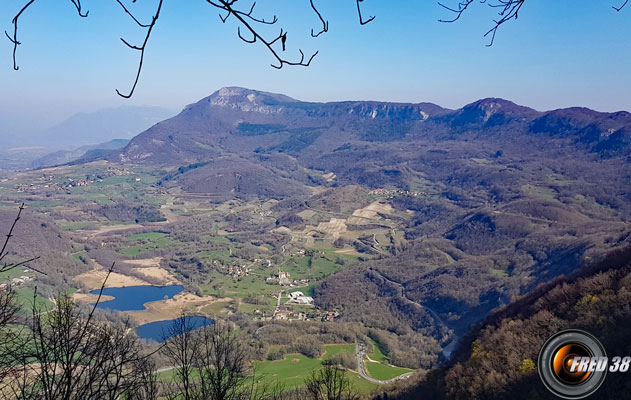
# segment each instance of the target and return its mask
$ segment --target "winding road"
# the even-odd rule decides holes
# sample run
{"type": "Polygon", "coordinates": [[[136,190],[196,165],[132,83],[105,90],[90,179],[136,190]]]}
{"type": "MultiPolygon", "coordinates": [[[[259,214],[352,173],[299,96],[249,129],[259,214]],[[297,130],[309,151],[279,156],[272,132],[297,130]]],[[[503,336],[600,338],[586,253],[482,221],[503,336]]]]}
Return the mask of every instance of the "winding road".
{"type": "Polygon", "coordinates": [[[397,381],[406,379],[415,373],[414,371],[406,373],[397,377],[384,381],[375,379],[369,376],[366,372],[364,366],[364,361],[365,349],[366,347],[364,343],[358,342],[356,346],[356,353],[358,369],[359,375],[364,379],[368,381],[379,385],[383,385],[392,383],[397,381]]]}
{"type": "Polygon", "coordinates": [[[409,298],[407,295],[406,289],[404,285],[386,276],[378,270],[371,268],[370,271],[384,280],[393,285],[397,287],[400,295],[405,301],[416,306],[421,309],[425,310],[430,313],[430,315],[442,325],[449,328],[445,322],[434,310],[427,306],[419,303],[409,298]]]}
{"type": "MultiPolygon", "coordinates": [[[[404,285],[391,279],[376,269],[371,268],[370,271],[387,282],[397,287],[400,296],[407,302],[414,305],[419,308],[425,310],[437,321],[442,325],[453,332],[453,331],[439,315],[434,310],[427,306],[419,303],[409,298],[407,295],[406,289],[404,285]]],[[[449,359],[457,346],[460,338],[454,332],[454,336],[450,343],[443,349],[443,356],[448,359],[449,359]]]]}

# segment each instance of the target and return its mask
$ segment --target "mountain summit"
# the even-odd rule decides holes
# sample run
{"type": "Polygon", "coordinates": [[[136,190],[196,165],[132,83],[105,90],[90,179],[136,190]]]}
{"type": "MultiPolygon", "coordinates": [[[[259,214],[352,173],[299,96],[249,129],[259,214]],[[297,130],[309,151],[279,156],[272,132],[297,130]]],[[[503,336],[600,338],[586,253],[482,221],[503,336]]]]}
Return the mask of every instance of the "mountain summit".
{"type": "Polygon", "coordinates": [[[253,107],[268,106],[279,104],[297,102],[296,100],[284,95],[246,89],[239,87],[226,87],[217,91],[202,101],[207,100],[212,106],[226,106],[231,107],[242,106],[244,107],[248,105],[253,107]]]}
{"type": "Polygon", "coordinates": [[[345,145],[369,145],[376,142],[390,143],[414,141],[420,138],[440,140],[464,134],[471,138],[481,136],[498,141],[513,140],[537,140],[542,134],[549,138],[562,139],[569,143],[581,143],[583,150],[597,153],[602,157],[617,156],[631,150],[631,118],[629,112],[601,113],[591,110],[575,108],[541,112],[498,98],[482,99],[457,110],[449,110],[431,103],[391,103],[372,101],[353,101],[322,103],[298,101],[288,96],[235,87],[226,87],[199,101],[186,107],[179,115],[161,122],[134,138],[127,147],[110,157],[116,161],[162,165],[185,165],[213,160],[220,155],[287,154],[300,159],[320,157],[345,145]]]}
{"type": "Polygon", "coordinates": [[[450,111],[430,103],[415,104],[374,102],[337,102],[327,103],[301,102],[287,96],[234,87],[221,89],[209,96],[184,108],[182,112],[174,118],[161,122],[134,138],[128,146],[111,159],[118,161],[140,163],[181,165],[206,161],[215,158],[218,154],[269,153],[286,153],[294,155],[319,154],[333,150],[346,142],[363,141],[367,142],[400,140],[410,133],[417,130],[418,125],[435,116],[442,115],[450,111]]]}

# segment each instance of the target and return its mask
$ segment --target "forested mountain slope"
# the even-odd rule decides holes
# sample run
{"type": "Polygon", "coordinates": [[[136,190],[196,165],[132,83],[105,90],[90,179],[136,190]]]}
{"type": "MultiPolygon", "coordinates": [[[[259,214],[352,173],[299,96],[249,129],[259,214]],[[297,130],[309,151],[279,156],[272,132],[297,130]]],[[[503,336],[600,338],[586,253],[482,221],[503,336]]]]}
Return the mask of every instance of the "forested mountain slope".
{"type": "MultiPolygon", "coordinates": [[[[460,347],[453,361],[445,367],[430,373],[423,383],[402,393],[383,395],[381,399],[509,399],[557,399],[541,383],[534,367],[541,347],[547,338],[560,330],[574,328],[587,330],[598,337],[611,357],[615,355],[625,356],[631,352],[631,347],[628,340],[631,330],[631,248],[609,254],[603,261],[587,267],[570,278],[560,278],[539,287],[531,294],[495,313],[470,332],[460,347]]],[[[631,388],[631,382],[624,373],[608,374],[603,386],[590,398],[599,399],[624,398],[631,388]]]]}

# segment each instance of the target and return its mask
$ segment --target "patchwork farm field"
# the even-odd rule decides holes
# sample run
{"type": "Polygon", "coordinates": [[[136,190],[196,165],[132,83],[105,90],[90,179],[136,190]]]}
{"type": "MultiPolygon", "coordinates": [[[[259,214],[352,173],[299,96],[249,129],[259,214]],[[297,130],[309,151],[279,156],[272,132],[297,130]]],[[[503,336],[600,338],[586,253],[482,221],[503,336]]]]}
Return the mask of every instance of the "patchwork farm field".
{"type": "MultiPolygon", "coordinates": [[[[283,360],[257,362],[255,365],[259,381],[271,384],[279,379],[288,388],[297,387],[304,384],[304,380],[311,376],[313,372],[317,371],[323,367],[323,362],[340,353],[345,353],[351,357],[355,356],[355,345],[324,345],[325,354],[320,358],[310,358],[300,354],[287,354],[283,360]]],[[[349,371],[348,375],[352,385],[353,385],[363,393],[367,393],[378,386],[363,379],[354,371],[349,371]]]]}
{"type": "Polygon", "coordinates": [[[177,243],[168,237],[167,233],[153,232],[148,232],[150,233],[135,234],[124,239],[128,242],[139,243],[119,251],[123,256],[130,257],[135,257],[142,253],[150,250],[163,248],[177,245],[177,243]]]}
{"type": "MultiPolygon", "coordinates": [[[[184,193],[180,187],[166,184],[164,171],[132,166],[96,163],[73,168],[69,167],[20,174],[0,184],[0,199],[3,209],[11,210],[11,201],[29,200],[30,215],[60,241],[58,261],[65,282],[54,282],[38,275],[37,281],[20,288],[20,300],[31,296],[36,282],[43,296],[38,300],[51,306],[45,298],[54,296],[57,287],[71,287],[76,304],[85,305],[96,299],[88,293],[100,287],[107,274],[107,267],[114,265],[106,287],[182,285],[184,291],[173,298],[146,303],[143,310],[110,312],[109,320],[129,319],[133,328],[146,323],[176,318],[183,313],[230,321],[249,340],[256,337],[259,328],[270,326],[279,330],[276,341],[262,344],[263,357],[281,348],[284,354],[280,360],[255,361],[257,378],[266,384],[281,379],[288,388],[303,386],[306,378],[332,358],[339,360],[340,354],[356,363],[355,345],[325,344],[317,342],[322,330],[335,329],[342,310],[315,300],[321,295],[321,285],[331,276],[358,267],[361,263],[374,261],[405,248],[407,242],[405,228],[414,213],[395,208],[387,196],[376,196],[355,187],[319,191],[307,209],[286,209],[280,201],[254,198],[220,200],[211,195],[184,193]],[[317,327],[316,333],[309,333],[313,346],[321,348],[321,356],[315,358],[296,350],[296,342],[302,333],[288,333],[295,329],[309,331],[317,327]],[[293,213],[290,221],[304,219],[302,225],[282,222],[286,213],[293,213]],[[304,294],[302,303],[292,298],[297,291],[304,294]],[[66,268],[70,259],[73,270],[66,268]]],[[[386,381],[413,370],[395,366],[383,347],[373,343],[374,350],[364,361],[365,371],[374,379],[386,381]]],[[[354,324],[331,336],[340,342],[366,338],[366,328],[354,324]]],[[[369,393],[376,385],[361,377],[355,368],[348,368],[348,378],[361,393],[369,393]]],[[[388,344],[394,348],[406,346],[395,341],[388,344]]]]}

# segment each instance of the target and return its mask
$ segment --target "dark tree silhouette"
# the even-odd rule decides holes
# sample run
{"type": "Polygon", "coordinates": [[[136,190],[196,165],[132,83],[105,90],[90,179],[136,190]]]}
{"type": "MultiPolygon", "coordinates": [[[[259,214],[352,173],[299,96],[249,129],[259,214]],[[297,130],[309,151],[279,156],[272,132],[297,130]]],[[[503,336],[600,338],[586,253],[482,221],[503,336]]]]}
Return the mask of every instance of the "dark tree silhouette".
{"type": "Polygon", "coordinates": [[[173,385],[166,398],[190,400],[201,399],[231,400],[251,398],[250,387],[246,384],[247,378],[248,353],[239,336],[222,323],[201,327],[196,327],[188,316],[182,316],[176,320],[173,326],[168,333],[169,338],[163,347],[163,353],[176,365],[173,385]]]}
{"type": "Polygon", "coordinates": [[[15,292],[10,288],[7,289],[0,289],[0,391],[2,388],[2,384],[12,371],[15,366],[11,361],[10,355],[12,348],[9,338],[12,336],[11,327],[16,321],[16,317],[19,310],[19,306],[15,300],[15,292]]]}
{"type": "Polygon", "coordinates": [[[6,383],[0,392],[0,397],[15,399],[84,399],[93,398],[114,400],[122,398],[149,399],[155,398],[157,385],[153,376],[154,366],[149,356],[143,352],[136,336],[129,333],[127,327],[114,327],[108,323],[95,321],[92,316],[84,317],[79,309],[69,297],[62,295],[56,299],[55,307],[47,312],[34,305],[33,319],[31,326],[18,329],[11,341],[13,349],[7,358],[20,367],[14,368],[10,375],[11,379],[6,383]]]}
{"type": "MultiPolygon", "coordinates": [[[[11,226],[0,251],[0,273],[3,273],[19,267],[36,260],[40,257],[34,257],[30,259],[24,260],[17,262],[6,262],[5,260],[9,253],[8,248],[16,226],[20,219],[25,206],[23,202],[20,207],[16,218],[11,226]]],[[[33,269],[32,267],[29,268],[33,269]]]]}
{"type": "MultiPolygon", "coordinates": [[[[14,333],[13,326],[18,320],[17,316],[20,307],[16,300],[16,296],[15,292],[11,286],[4,286],[0,291],[0,383],[4,381],[7,376],[9,376],[15,366],[11,361],[10,354],[13,349],[10,338],[12,338],[14,333]]],[[[24,265],[39,258],[35,257],[30,259],[16,262],[9,262],[5,261],[9,253],[8,249],[16,226],[21,218],[22,213],[24,209],[24,203],[19,208],[18,213],[7,234],[4,242],[0,250],[0,273],[7,272],[24,265]]]]}
{"type": "MultiPolygon", "coordinates": [[[[11,361],[10,354],[13,349],[10,338],[13,337],[13,326],[17,321],[17,315],[20,308],[15,298],[16,294],[11,286],[4,286],[0,291],[0,389],[7,376],[12,373],[15,366],[11,361]]],[[[21,266],[38,258],[14,262],[6,262],[5,260],[10,251],[8,250],[14,230],[20,219],[24,207],[24,203],[20,207],[17,215],[11,226],[0,251],[0,274],[21,266]]]]}
{"type": "Polygon", "coordinates": [[[174,378],[171,386],[168,390],[168,397],[176,398],[180,395],[183,400],[191,400],[194,396],[195,373],[197,350],[199,345],[199,341],[193,330],[194,326],[191,319],[181,315],[173,324],[169,329],[166,336],[170,336],[162,350],[165,356],[176,366],[174,369],[174,378]]]}
{"type": "Polygon", "coordinates": [[[352,387],[344,369],[334,366],[328,365],[318,371],[313,371],[310,377],[305,380],[307,398],[313,400],[358,400],[359,397],[352,387]]]}
{"type": "MultiPolygon", "coordinates": [[[[263,26],[277,25],[279,21],[276,15],[266,19],[255,12],[256,1],[222,0],[204,0],[208,5],[220,10],[219,19],[225,24],[231,17],[238,22],[237,33],[238,37],[246,43],[251,44],[260,43],[266,48],[274,60],[271,66],[280,70],[284,65],[295,66],[309,66],[318,53],[318,51],[306,56],[302,49],[298,49],[299,56],[293,59],[287,58],[282,55],[286,50],[288,34],[282,27],[277,35],[268,36],[264,31],[263,26]]],[[[439,21],[444,22],[455,22],[476,2],[484,3],[494,9],[499,9],[498,18],[494,19],[493,26],[483,35],[490,38],[489,47],[493,44],[498,29],[505,23],[512,20],[516,20],[525,0],[461,0],[457,5],[449,6],[439,2],[438,4],[455,15],[439,21]]],[[[144,22],[121,0],[115,0],[121,8],[122,12],[129,16],[138,27],[145,30],[145,36],[141,44],[133,44],[121,37],[122,42],[131,49],[139,52],[139,61],[134,81],[130,90],[126,94],[116,89],[117,94],[125,98],[130,98],[133,94],[139,81],[143,66],[145,53],[152,33],[159,19],[164,0],[157,0],[156,8],[149,22],[144,22]]],[[[17,61],[17,48],[21,43],[18,36],[18,27],[20,18],[37,0],[28,0],[12,20],[13,30],[12,35],[5,31],[7,37],[13,45],[13,70],[20,70],[17,61]]],[[[322,25],[317,29],[311,29],[311,37],[316,38],[329,31],[329,24],[317,7],[313,0],[309,0],[309,6],[322,25]]],[[[357,13],[360,25],[365,25],[375,20],[375,16],[364,17],[362,10],[362,5],[366,0],[355,0],[357,8],[357,13]]],[[[88,17],[89,12],[83,10],[80,0],[70,0],[80,17],[84,18],[88,17]]],[[[625,0],[619,7],[613,6],[616,11],[620,12],[626,5],[629,0],[625,0]]],[[[137,0],[131,0],[132,5],[137,0]]]]}
{"type": "Polygon", "coordinates": [[[285,394],[285,388],[281,381],[271,386],[261,382],[250,362],[250,354],[243,337],[219,320],[216,324],[200,327],[195,325],[190,317],[184,315],[177,319],[165,335],[166,340],[161,350],[171,364],[174,372],[172,381],[165,384],[163,396],[168,399],[195,400],[266,400],[289,399],[285,394]]]}
{"type": "Polygon", "coordinates": [[[115,327],[106,322],[97,320],[95,315],[106,281],[113,269],[113,264],[102,286],[95,304],[87,315],[64,293],[55,298],[53,309],[46,309],[33,298],[32,317],[29,322],[16,325],[3,335],[2,355],[4,361],[12,367],[5,371],[4,379],[0,379],[0,399],[63,399],[67,400],[92,399],[157,399],[157,387],[154,365],[150,354],[144,351],[138,339],[127,326],[115,327]]]}

